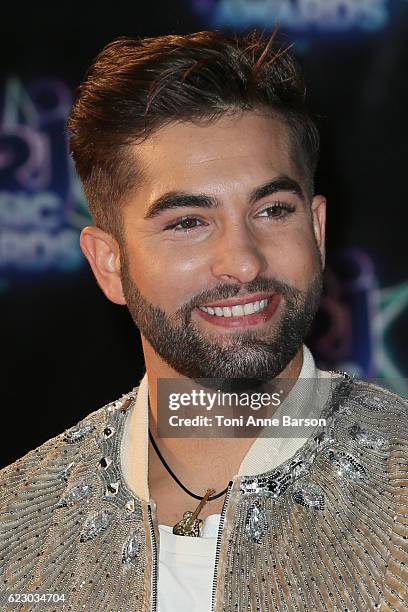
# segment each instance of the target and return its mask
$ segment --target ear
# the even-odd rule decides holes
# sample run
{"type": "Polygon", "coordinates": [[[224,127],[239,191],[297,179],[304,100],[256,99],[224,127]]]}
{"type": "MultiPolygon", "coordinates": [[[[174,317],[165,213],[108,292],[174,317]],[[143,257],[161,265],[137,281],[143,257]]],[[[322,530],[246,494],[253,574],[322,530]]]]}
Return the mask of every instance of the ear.
{"type": "Polygon", "coordinates": [[[97,281],[102,290],[110,301],[114,303],[124,305],[126,302],[123,294],[120,271],[121,270],[120,259],[120,250],[117,241],[109,234],[94,226],[87,226],[82,231],[80,237],[80,246],[91,267],[97,281]]]}
{"type": "Polygon", "coordinates": [[[322,265],[324,269],[325,263],[325,239],[326,217],[326,197],[319,195],[313,198],[311,206],[313,228],[316,240],[319,250],[321,254],[322,265]]]}

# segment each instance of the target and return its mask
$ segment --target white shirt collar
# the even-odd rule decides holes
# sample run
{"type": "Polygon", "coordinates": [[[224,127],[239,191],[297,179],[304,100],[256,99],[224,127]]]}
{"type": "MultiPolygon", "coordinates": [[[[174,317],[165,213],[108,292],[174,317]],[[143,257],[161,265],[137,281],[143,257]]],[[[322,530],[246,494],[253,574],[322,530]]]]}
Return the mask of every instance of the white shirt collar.
{"type": "MultiPolygon", "coordinates": [[[[148,475],[148,420],[149,416],[148,405],[148,379],[146,373],[140,382],[137,399],[126,423],[122,441],[121,452],[122,471],[127,485],[139,499],[149,500],[148,475]]],[[[277,410],[273,417],[287,411],[290,403],[290,415],[294,417],[299,416],[307,410],[310,403],[314,402],[315,413],[325,404],[330,390],[329,385],[319,385],[319,380],[332,377],[330,373],[317,369],[312,355],[307,347],[303,344],[303,361],[301,371],[298,379],[285,400],[277,410]]],[[[261,474],[274,468],[290,457],[303,445],[307,438],[288,438],[258,437],[254,442],[242,462],[239,471],[239,475],[250,475],[261,474]]]]}

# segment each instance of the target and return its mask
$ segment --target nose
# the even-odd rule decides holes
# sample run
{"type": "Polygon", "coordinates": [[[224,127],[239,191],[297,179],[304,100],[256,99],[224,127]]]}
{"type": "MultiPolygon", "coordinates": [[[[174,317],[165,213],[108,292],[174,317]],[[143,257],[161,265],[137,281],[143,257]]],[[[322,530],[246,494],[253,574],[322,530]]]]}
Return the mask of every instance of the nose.
{"type": "Polygon", "coordinates": [[[265,272],[267,268],[267,260],[261,246],[250,232],[248,228],[235,226],[226,231],[219,237],[218,242],[215,248],[212,260],[212,272],[215,277],[221,280],[227,281],[232,280],[242,283],[247,283],[253,280],[259,275],[265,272]]]}

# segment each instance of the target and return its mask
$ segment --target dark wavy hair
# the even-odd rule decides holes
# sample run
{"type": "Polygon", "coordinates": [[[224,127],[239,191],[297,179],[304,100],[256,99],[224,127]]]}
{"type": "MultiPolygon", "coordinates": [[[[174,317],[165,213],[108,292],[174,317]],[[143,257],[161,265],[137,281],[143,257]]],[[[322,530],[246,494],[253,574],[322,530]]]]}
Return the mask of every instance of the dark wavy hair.
{"type": "Polygon", "coordinates": [[[255,30],[246,35],[227,35],[212,31],[203,31],[186,35],[169,35],[152,38],[137,39],[122,37],[108,44],[97,57],[79,88],[67,125],[70,139],[70,148],[95,224],[118,238],[122,235],[120,207],[124,200],[143,180],[142,169],[137,167],[137,160],[129,154],[130,146],[141,142],[159,128],[174,121],[212,121],[224,114],[232,114],[248,110],[265,110],[282,120],[287,126],[292,157],[306,182],[310,196],[313,192],[313,179],[318,159],[319,139],[317,129],[305,106],[305,87],[301,70],[287,48],[277,42],[276,31],[267,38],[255,30]]]}

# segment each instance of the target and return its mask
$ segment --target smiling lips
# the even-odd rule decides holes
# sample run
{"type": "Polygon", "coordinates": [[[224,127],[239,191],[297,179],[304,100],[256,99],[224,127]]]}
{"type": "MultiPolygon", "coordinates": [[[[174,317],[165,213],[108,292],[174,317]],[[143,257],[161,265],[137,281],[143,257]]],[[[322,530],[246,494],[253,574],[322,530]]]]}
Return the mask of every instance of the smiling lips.
{"type": "Polygon", "coordinates": [[[235,327],[253,325],[268,321],[275,311],[280,301],[280,294],[274,294],[257,299],[253,299],[249,302],[247,298],[242,298],[199,307],[196,310],[201,317],[214,324],[225,327],[235,327]]]}

